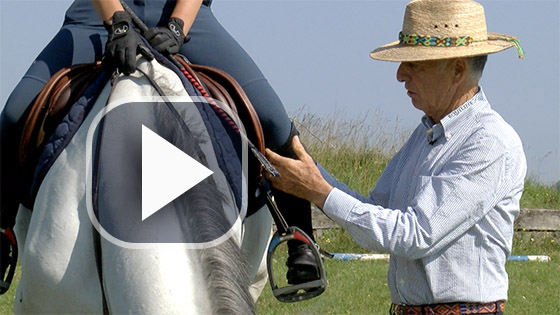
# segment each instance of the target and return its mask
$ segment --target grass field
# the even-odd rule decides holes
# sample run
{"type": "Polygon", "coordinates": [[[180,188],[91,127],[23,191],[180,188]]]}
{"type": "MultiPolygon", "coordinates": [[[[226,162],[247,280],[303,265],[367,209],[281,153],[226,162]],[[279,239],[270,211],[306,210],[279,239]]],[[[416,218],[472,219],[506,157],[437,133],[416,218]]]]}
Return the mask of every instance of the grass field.
{"type": "MultiPolygon", "coordinates": [[[[335,261],[326,259],[325,264],[329,285],[326,291],[319,297],[306,301],[295,303],[286,303],[278,302],[273,296],[268,284],[257,304],[258,314],[387,314],[389,306],[389,295],[386,278],[388,261],[335,261]]],[[[560,314],[560,246],[560,233],[533,233],[525,232],[515,234],[513,250],[514,255],[540,254],[551,256],[551,262],[508,262],[506,267],[510,278],[509,300],[506,305],[506,314],[540,314],[555,315],[560,314]]],[[[353,243],[349,236],[340,229],[331,229],[317,239],[323,249],[333,252],[345,252],[362,253],[366,252],[353,243]]],[[[281,264],[277,264],[274,278],[279,278],[284,275],[281,264]]],[[[279,256],[278,261],[284,261],[279,256]]]]}
{"type": "MultiPolygon", "coordinates": [[[[361,193],[366,194],[375,184],[390,157],[403,142],[407,134],[396,127],[390,128],[361,127],[377,125],[369,121],[376,119],[365,115],[358,120],[335,116],[325,118],[301,113],[295,116],[304,142],[308,149],[319,162],[336,177],[361,193]]],[[[287,304],[276,301],[268,284],[257,304],[257,313],[262,314],[387,314],[389,306],[389,294],[386,281],[388,261],[338,261],[326,260],[325,264],[329,286],[323,295],[308,301],[287,304]]],[[[514,237],[512,255],[548,255],[553,259],[549,262],[508,262],[506,267],[510,278],[509,300],[506,306],[506,314],[543,314],[556,315],[560,313],[560,233],[528,232],[517,232],[514,237]]],[[[527,180],[520,207],[560,209],[560,193],[554,188],[542,185],[533,180],[527,180]]],[[[330,229],[317,238],[319,243],[325,250],[332,252],[365,253],[363,249],[359,247],[341,229],[330,229]]],[[[10,291],[0,297],[0,314],[13,314],[13,302],[16,280],[10,291]]],[[[283,265],[286,256],[278,256],[274,268],[277,280],[284,277],[285,269],[283,265]]],[[[279,249],[277,253],[285,253],[285,250],[279,249]]]]}
{"type": "MultiPolygon", "coordinates": [[[[319,297],[306,301],[295,303],[282,303],[275,299],[267,283],[257,304],[257,314],[382,314],[386,314],[389,306],[389,295],[386,279],[388,261],[336,261],[326,259],[325,266],[329,283],[326,291],[319,297]]],[[[523,232],[515,234],[513,249],[513,255],[547,255],[551,257],[551,262],[508,262],[506,267],[510,278],[509,300],[506,305],[506,314],[525,315],[533,314],[552,315],[560,315],[560,244],[560,233],[539,233],[523,232]]],[[[355,244],[346,233],[339,229],[330,229],[317,238],[319,243],[326,251],[361,253],[366,252],[355,244]]],[[[16,280],[8,292],[0,297],[0,314],[12,314],[16,280]]],[[[276,279],[283,278],[285,271],[283,264],[286,256],[278,256],[274,265],[276,279]]],[[[280,247],[277,252],[281,255],[287,252],[280,247]]]]}

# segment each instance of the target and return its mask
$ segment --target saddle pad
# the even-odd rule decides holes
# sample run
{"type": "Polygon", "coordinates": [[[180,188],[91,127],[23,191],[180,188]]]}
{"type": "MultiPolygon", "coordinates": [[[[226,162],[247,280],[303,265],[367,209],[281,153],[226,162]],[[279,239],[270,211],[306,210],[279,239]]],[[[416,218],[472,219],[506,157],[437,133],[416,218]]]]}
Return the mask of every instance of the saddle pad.
{"type": "Polygon", "coordinates": [[[32,178],[29,185],[28,195],[22,203],[30,208],[34,202],[37,191],[46,174],[58,156],[65,148],[88,114],[104,86],[110,79],[110,71],[101,68],[100,63],[79,65],[79,71],[69,77],[65,75],[67,69],[62,69],[63,77],[55,82],[66,83],[60,88],[51,88],[47,86],[45,92],[39,95],[48,95],[50,90],[54,92],[52,96],[48,97],[50,104],[56,105],[57,110],[47,110],[37,114],[32,118],[28,118],[26,126],[26,134],[22,135],[21,150],[21,155],[24,170],[32,171],[32,178]],[[60,97],[63,93],[66,97],[60,97]],[[34,138],[38,142],[33,142],[34,138]]]}
{"type": "Polygon", "coordinates": [[[54,130],[63,118],[70,110],[71,106],[82,96],[84,92],[96,79],[104,69],[103,65],[99,61],[94,63],[80,64],[61,69],[54,74],[47,82],[35,99],[29,111],[22,133],[20,144],[20,165],[25,167],[35,164],[38,155],[54,130]]]}
{"type": "MultiPolygon", "coordinates": [[[[97,125],[97,134],[94,138],[92,160],[92,180],[93,210],[102,227],[111,235],[124,242],[137,244],[160,243],[184,243],[194,247],[225,238],[239,218],[243,219],[246,212],[246,203],[240,209],[236,204],[236,197],[231,188],[231,182],[241,187],[244,180],[240,163],[237,178],[229,179],[217,161],[228,159],[238,163],[229,138],[213,139],[196,102],[185,90],[178,76],[155,60],[149,61],[142,58],[137,65],[139,70],[127,77],[121,75],[113,81],[113,89],[102,118],[97,125]],[[210,176],[180,195],[144,220],[139,211],[143,206],[144,190],[144,151],[152,147],[144,147],[143,136],[139,131],[144,126],[213,172],[210,176]],[[222,156],[216,152],[215,147],[226,148],[235,155],[222,156]],[[211,222],[212,228],[197,232],[199,222],[211,222]]],[[[166,172],[162,160],[153,160],[149,166],[166,172]]],[[[157,179],[162,185],[166,178],[157,179]]]]}

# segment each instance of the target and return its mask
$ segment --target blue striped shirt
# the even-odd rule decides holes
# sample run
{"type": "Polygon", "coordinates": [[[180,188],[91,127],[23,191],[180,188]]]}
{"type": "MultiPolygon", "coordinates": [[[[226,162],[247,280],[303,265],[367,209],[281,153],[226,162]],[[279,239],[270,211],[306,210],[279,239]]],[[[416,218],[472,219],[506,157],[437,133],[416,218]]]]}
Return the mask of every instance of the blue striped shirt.
{"type": "Polygon", "coordinates": [[[505,264],[511,251],[514,221],[520,210],[519,203],[526,173],[526,162],[520,138],[511,126],[507,124],[499,114],[492,110],[481,88],[476,95],[434,125],[430,118],[425,117],[402,148],[388,164],[367,201],[363,202],[338,188],[333,189],[328,196],[323,211],[346,230],[358,244],[368,249],[391,253],[388,275],[388,284],[392,303],[415,305],[455,302],[489,302],[507,299],[508,281],[505,264]]]}

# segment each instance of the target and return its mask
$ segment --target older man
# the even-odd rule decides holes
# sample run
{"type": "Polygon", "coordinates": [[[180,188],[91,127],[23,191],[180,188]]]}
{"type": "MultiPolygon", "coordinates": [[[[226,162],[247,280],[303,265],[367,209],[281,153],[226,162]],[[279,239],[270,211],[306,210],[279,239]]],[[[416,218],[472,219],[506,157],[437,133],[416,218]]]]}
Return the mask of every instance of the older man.
{"type": "Polygon", "coordinates": [[[521,142],[515,131],[491,107],[478,82],[489,54],[516,46],[521,57],[523,53],[515,37],[487,32],[483,7],[476,2],[465,0],[415,0],[407,5],[402,30],[397,41],[374,50],[370,55],[375,59],[401,62],[397,72],[397,80],[403,83],[413,105],[425,113],[420,124],[402,148],[391,160],[369,197],[359,196],[318,167],[295,138],[293,144],[299,160],[284,158],[268,150],[268,157],[281,173],[280,178],[270,178],[276,188],[312,201],[341,226],[363,247],[374,250],[386,251],[391,254],[388,278],[393,314],[502,314],[507,297],[508,281],[505,264],[511,250],[514,220],[517,215],[526,172],[526,162],[521,142]]]}

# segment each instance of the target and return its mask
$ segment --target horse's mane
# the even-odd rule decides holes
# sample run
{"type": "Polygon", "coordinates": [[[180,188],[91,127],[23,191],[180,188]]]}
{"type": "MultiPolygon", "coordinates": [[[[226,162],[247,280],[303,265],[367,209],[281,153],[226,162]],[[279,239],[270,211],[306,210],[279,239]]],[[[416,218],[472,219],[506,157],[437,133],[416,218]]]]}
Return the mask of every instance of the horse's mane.
{"type": "MultiPolygon", "coordinates": [[[[250,280],[245,267],[245,262],[238,244],[230,237],[219,245],[209,248],[199,249],[202,271],[208,285],[208,291],[213,314],[247,314],[254,313],[254,304],[249,292],[250,280]]],[[[190,239],[202,241],[215,239],[225,234],[231,227],[231,223],[225,218],[222,204],[225,199],[221,192],[217,188],[213,178],[209,177],[189,190],[174,201],[178,217],[182,222],[183,231],[190,239]]],[[[165,106],[158,106],[156,112],[158,134],[165,138],[180,149],[203,164],[207,165],[205,156],[199,146],[204,140],[199,134],[194,134],[182,120],[168,102],[165,106]]]]}

